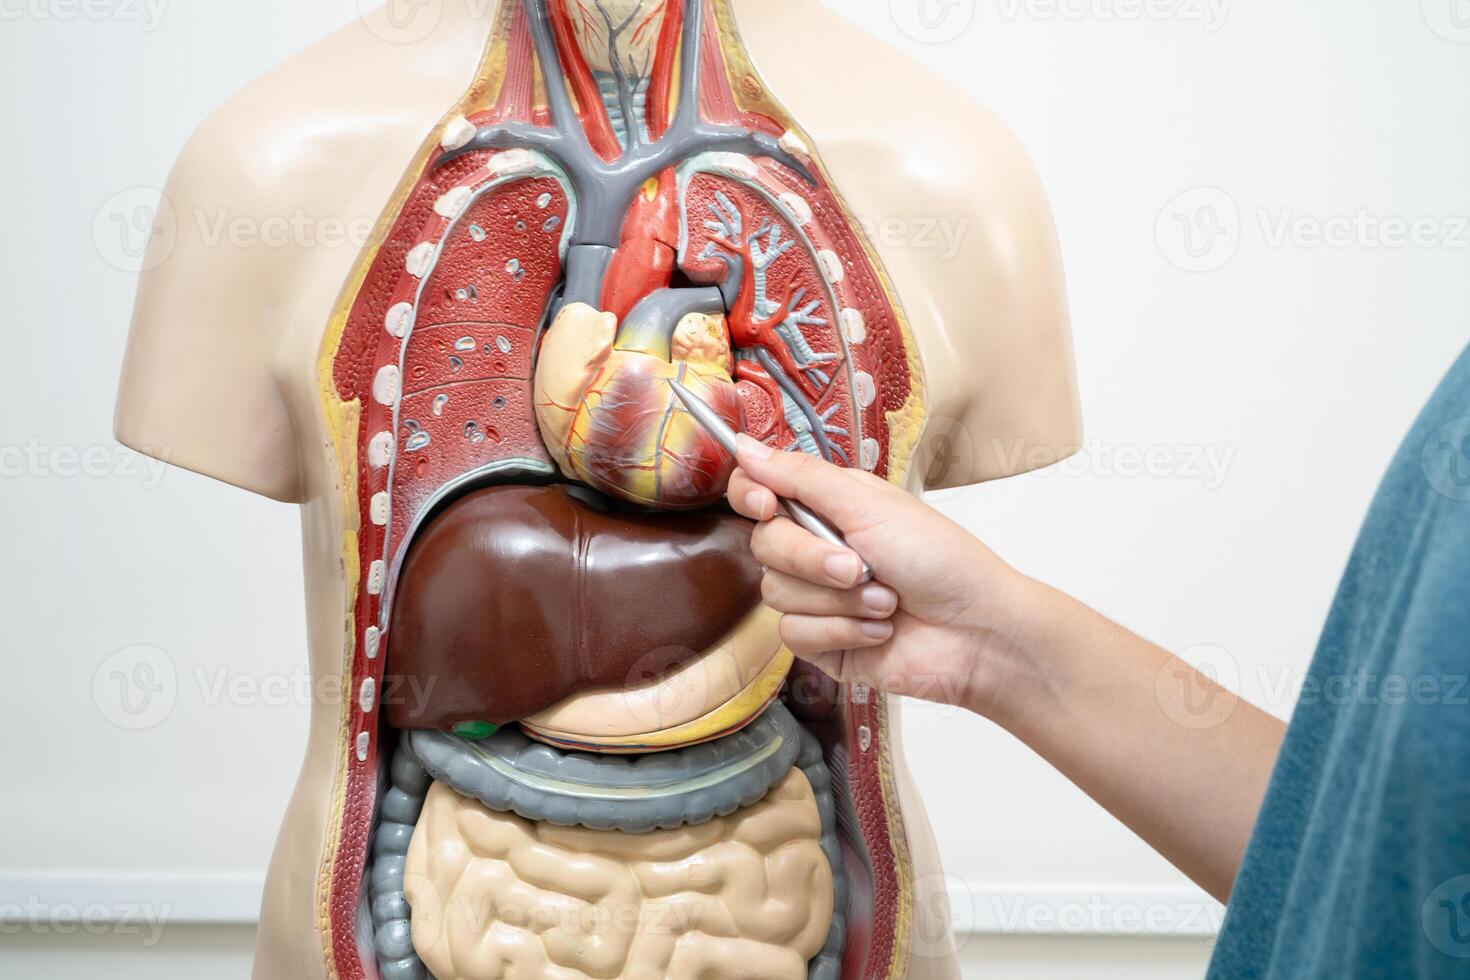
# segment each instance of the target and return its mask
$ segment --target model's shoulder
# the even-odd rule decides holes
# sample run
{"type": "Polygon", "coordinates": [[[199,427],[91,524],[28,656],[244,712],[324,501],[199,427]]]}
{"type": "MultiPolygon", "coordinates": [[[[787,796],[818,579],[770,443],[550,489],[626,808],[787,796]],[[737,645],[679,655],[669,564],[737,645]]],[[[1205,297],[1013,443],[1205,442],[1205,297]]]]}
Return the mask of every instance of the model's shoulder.
{"type": "Polygon", "coordinates": [[[181,155],[178,166],[187,173],[196,168],[204,178],[276,185],[304,171],[340,168],[353,151],[371,153],[404,134],[419,139],[471,86],[485,47],[484,30],[436,31],[416,40],[398,39],[381,8],[319,40],[242,87],[198,126],[181,155]]]}
{"type": "Polygon", "coordinates": [[[162,197],[174,233],[156,235],[141,277],[117,410],[117,438],[141,451],[276,499],[299,501],[304,486],[298,449],[289,442],[295,428],[282,380],[295,366],[283,368],[287,339],[298,326],[315,338],[356,250],[327,246],[328,222],[371,224],[435,122],[464,95],[484,44],[448,38],[394,46],[359,21],[318,42],[241,89],[201,123],[180,152],[162,197]]]}
{"type": "Polygon", "coordinates": [[[915,191],[946,195],[983,193],[987,187],[1005,186],[1010,193],[1039,193],[1030,158],[1012,130],[967,90],[912,54],[863,29],[842,14],[817,4],[799,3],[794,21],[769,12],[747,15],[746,45],[770,89],[824,150],[858,146],[912,177],[915,191]],[[811,36],[821,36],[822,44],[810,44],[811,36]]]}
{"type": "Polygon", "coordinates": [[[898,142],[914,159],[951,161],[958,165],[945,171],[977,176],[989,171],[1013,172],[1032,168],[1029,156],[1014,131],[972,93],[915,56],[859,30],[862,62],[882,66],[880,71],[853,72],[855,102],[866,105],[873,137],[898,142]]]}

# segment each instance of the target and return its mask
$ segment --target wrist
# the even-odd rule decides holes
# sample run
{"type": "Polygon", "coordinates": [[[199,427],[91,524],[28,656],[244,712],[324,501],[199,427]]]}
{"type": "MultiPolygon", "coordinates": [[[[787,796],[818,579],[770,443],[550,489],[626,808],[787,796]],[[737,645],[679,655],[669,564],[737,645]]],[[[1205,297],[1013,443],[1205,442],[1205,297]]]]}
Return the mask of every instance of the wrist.
{"type": "Polygon", "coordinates": [[[1020,722],[1055,703],[1060,674],[1064,669],[1059,652],[1069,647],[1062,635],[1071,619],[1073,601],[1061,592],[1007,567],[1005,576],[993,588],[994,602],[986,604],[992,612],[984,621],[971,624],[974,653],[974,666],[966,707],[1014,733],[1020,722]]]}

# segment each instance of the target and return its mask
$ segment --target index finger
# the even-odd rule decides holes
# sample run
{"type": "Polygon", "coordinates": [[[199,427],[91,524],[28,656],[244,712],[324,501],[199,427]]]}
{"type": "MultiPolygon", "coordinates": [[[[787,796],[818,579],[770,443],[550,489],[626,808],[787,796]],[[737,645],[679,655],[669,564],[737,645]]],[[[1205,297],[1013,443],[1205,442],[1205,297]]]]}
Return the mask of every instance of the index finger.
{"type": "Polygon", "coordinates": [[[743,434],[737,438],[738,458],[743,480],[766,488],[780,496],[801,501],[847,532],[862,528],[872,518],[874,507],[893,489],[891,485],[865,472],[839,467],[806,453],[777,451],[743,434]]]}

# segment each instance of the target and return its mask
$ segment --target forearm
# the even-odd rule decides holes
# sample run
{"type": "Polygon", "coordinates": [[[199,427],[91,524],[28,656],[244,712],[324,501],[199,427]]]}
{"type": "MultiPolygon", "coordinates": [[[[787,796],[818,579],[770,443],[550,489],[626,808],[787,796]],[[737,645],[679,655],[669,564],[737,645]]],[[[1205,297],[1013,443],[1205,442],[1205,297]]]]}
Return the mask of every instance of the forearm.
{"type": "Polygon", "coordinates": [[[1026,580],[1018,585],[1015,602],[1024,607],[1013,628],[983,658],[974,707],[1012,732],[1215,897],[1227,900],[1263,798],[1284,731],[1284,725],[1181,661],[1054,589],[1026,580]]]}

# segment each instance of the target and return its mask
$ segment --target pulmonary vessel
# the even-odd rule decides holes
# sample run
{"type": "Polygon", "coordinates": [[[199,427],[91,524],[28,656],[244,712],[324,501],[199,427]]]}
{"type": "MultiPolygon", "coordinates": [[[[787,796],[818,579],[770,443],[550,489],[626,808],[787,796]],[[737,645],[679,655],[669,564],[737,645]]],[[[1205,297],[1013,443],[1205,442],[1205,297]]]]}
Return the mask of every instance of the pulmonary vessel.
{"type": "Polygon", "coordinates": [[[487,721],[499,724],[526,718],[581,690],[615,689],[655,677],[716,645],[760,601],[760,568],[749,552],[750,524],[742,519],[709,511],[678,516],[612,512],[593,494],[564,487],[501,486],[478,491],[458,500],[415,538],[395,601],[392,661],[384,696],[388,722],[397,728],[451,729],[465,722],[487,721]]]}

